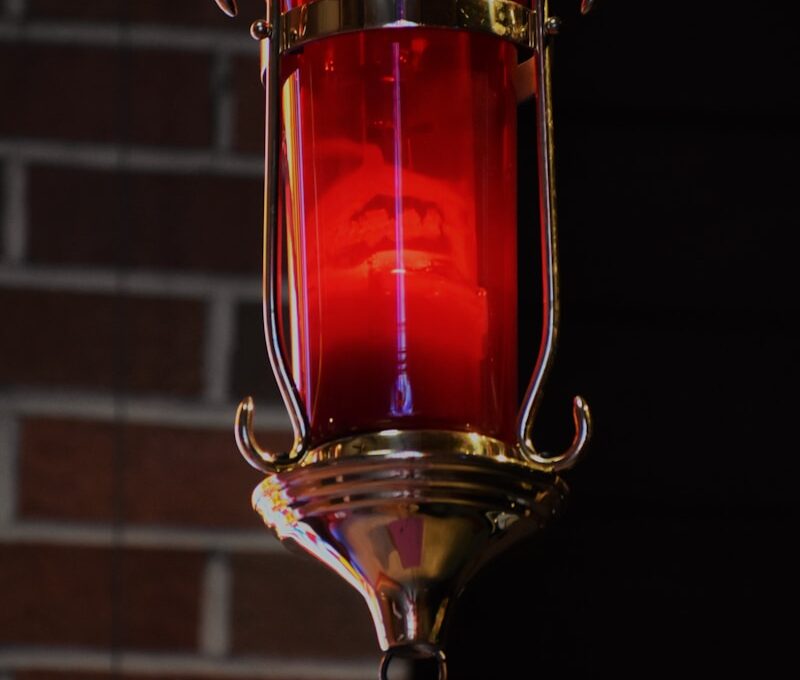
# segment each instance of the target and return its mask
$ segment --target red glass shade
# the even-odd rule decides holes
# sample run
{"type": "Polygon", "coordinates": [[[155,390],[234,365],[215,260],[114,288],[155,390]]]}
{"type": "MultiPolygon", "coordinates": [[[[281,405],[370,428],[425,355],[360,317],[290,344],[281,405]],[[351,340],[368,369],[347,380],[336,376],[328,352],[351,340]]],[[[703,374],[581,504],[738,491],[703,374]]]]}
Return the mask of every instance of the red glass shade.
{"type": "Polygon", "coordinates": [[[493,36],[437,29],[393,29],[341,35],[312,43],[284,58],[282,87],[284,207],[287,239],[292,370],[310,420],[312,445],[358,432],[394,429],[443,429],[478,432],[512,442],[517,409],[516,288],[516,99],[511,79],[517,60],[515,47],[493,36]]]}

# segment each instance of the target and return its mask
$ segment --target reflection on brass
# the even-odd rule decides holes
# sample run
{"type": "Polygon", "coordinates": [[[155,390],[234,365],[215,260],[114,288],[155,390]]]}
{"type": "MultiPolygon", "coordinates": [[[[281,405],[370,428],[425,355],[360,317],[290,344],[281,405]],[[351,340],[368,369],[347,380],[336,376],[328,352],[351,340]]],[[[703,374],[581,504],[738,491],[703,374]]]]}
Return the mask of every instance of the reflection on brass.
{"type": "Polygon", "coordinates": [[[236,0],[215,0],[218,7],[226,14],[231,17],[235,17],[238,13],[238,9],[236,0]]]}
{"type": "Polygon", "coordinates": [[[250,29],[250,34],[253,39],[259,41],[267,39],[272,36],[272,27],[266,20],[260,19],[252,22],[250,29]]]}
{"type": "Polygon", "coordinates": [[[373,29],[427,27],[468,30],[489,33],[510,41],[523,48],[534,49],[533,11],[511,0],[317,0],[309,4],[293,8],[284,14],[283,49],[290,50],[317,39],[343,33],[373,29]]]}
{"type": "Polygon", "coordinates": [[[280,454],[267,451],[260,446],[255,438],[253,425],[255,408],[253,398],[249,396],[243,399],[238,406],[235,416],[235,441],[240,452],[247,462],[253,467],[268,474],[273,473],[292,465],[300,460],[303,448],[294,447],[290,452],[280,454]]]}
{"type": "MultiPolygon", "coordinates": [[[[281,51],[292,50],[314,40],[350,32],[390,28],[418,28],[423,27],[474,31],[491,34],[510,41],[527,50],[536,49],[536,35],[534,29],[534,11],[512,0],[315,0],[310,3],[294,7],[282,14],[281,51]]],[[[216,0],[218,6],[229,16],[235,16],[238,11],[235,0],[216,0]]],[[[257,39],[269,37],[260,31],[262,38],[254,34],[257,39]]]]}
{"type": "Polygon", "coordinates": [[[348,438],[329,442],[307,453],[301,462],[303,466],[358,456],[379,456],[398,451],[412,452],[419,451],[429,454],[434,453],[454,453],[464,455],[478,455],[496,459],[500,461],[513,461],[524,462],[522,458],[502,442],[496,439],[475,433],[440,430],[385,430],[379,432],[355,435],[348,438]]]}
{"type": "Polygon", "coordinates": [[[303,464],[267,477],[253,492],[253,507],[281,539],[291,539],[346,580],[362,595],[370,609],[381,649],[428,655],[441,648],[444,620],[449,605],[480,566],[509,545],[542,529],[562,508],[567,488],[558,477],[538,472],[521,460],[484,455],[487,441],[457,433],[403,433],[410,445],[378,450],[363,449],[361,454],[349,455],[369,442],[391,437],[391,433],[378,433],[339,443],[343,457],[331,456],[329,448],[310,451],[303,464]],[[450,441],[459,442],[449,450],[440,449],[450,441]],[[425,441],[433,442],[430,450],[425,448],[425,441]]]}
{"type": "Polygon", "coordinates": [[[446,662],[446,657],[443,650],[437,648],[430,645],[416,645],[412,647],[396,647],[386,650],[382,657],[379,672],[379,680],[389,680],[388,671],[390,663],[393,658],[405,658],[409,659],[432,658],[436,660],[438,669],[438,680],[447,680],[448,676],[446,662]]]}
{"type": "Polygon", "coordinates": [[[558,16],[552,16],[548,17],[545,23],[545,34],[549,36],[553,36],[557,35],[560,31],[563,22],[558,16]]]}
{"type": "Polygon", "coordinates": [[[280,291],[279,208],[280,175],[279,177],[281,128],[280,111],[280,42],[277,38],[281,33],[282,19],[279,0],[274,0],[268,4],[270,14],[266,21],[272,28],[271,37],[260,41],[262,66],[262,71],[265,75],[266,91],[265,123],[266,133],[265,164],[265,203],[263,269],[263,280],[264,323],[268,357],[291,422],[294,438],[292,450],[287,458],[297,461],[308,448],[309,427],[308,418],[297,387],[291,377],[280,328],[279,318],[281,307],[280,291]]]}

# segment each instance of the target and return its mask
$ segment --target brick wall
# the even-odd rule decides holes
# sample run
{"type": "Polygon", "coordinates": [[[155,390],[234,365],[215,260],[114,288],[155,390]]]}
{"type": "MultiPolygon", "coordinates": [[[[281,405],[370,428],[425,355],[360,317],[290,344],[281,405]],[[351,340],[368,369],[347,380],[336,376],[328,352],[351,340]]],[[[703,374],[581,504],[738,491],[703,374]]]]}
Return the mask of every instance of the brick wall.
{"type": "Polygon", "coordinates": [[[43,680],[180,678],[353,679],[373,676],[376,650],[368,614],[356,594],[319,567],[286,551],[262,528],[248,501],[259,478],[236,454],[231,427],[235,403],[244,393],[256,394],[261,438],[279,445],[287,439],[287,422],[266,364],[259,310],[262,192],[262,93],[257,74],[257,49],[246,30],[261,4],[243,7],[243,19],[226,20],[210,0],[6,0],[0,4],[0,576],[0,679],[43,680]]]}

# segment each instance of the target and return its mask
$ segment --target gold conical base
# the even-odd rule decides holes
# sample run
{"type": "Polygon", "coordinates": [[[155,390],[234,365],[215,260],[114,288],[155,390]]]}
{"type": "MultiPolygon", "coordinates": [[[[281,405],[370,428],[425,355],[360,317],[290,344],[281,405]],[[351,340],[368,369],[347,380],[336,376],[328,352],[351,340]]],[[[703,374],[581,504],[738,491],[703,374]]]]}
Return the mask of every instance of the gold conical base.
{"type": "Polygon", "coordinates": [[[346,580],[363,595],[372,615],[380,647],[390,653],[440,655],[448,608],[477,569],[490,558],[518,540],[540,530],[562,507],[567,488],[559,478],[536,471],[498,441],[468,433],[389,431],[338,442],[309,453],[301,464],[269,476],[254,491],[253,502],[256,510],[281,539],[291,539],[346,580]]]}

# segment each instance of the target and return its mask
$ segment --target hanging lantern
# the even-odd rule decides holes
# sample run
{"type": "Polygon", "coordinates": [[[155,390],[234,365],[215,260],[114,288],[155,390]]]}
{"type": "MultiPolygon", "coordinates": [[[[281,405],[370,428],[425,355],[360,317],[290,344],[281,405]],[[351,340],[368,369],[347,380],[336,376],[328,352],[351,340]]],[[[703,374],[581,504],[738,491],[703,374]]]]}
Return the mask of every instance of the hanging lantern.
{"type": "MultiPolygon", "coordinates": [[[[530,7],[503,0],[286,0],[268,3],[267,19],[253,23],[252,34],[260,40],[266,99],[266,187],[264,303],[268,355],[295,431],[294,445],[288,453],[265,452],[253,437],[253,400],[243,399],[236,416],[236,442],[248,462],[268,475],[253,494],[254,507],[281,539],[292,539],[358,590],[370,609],[384,656],[381,678],[394,654],[437,657],[442,678],[446,673],[442,644],[447,608],[472,574],[491,556],[543,527],[560,509],[567,489],[557,474],[573,465],[590,437],[590,410],[579,396],[574,401],[575,439],[565,452],[553,456],[536,450],[531,433],[559,327],[549,42],[559,25],[542,0],[530,7]],[[517,103],[531,94],[536,98],[544,321],[539,355],[521,409],[517,404],[517,103]],[[286,319],[281,311],[284,284],[289,302],[286,319]]],[[[235,1],[216,0],[230,15],[236,12],[235,1]]]]}

